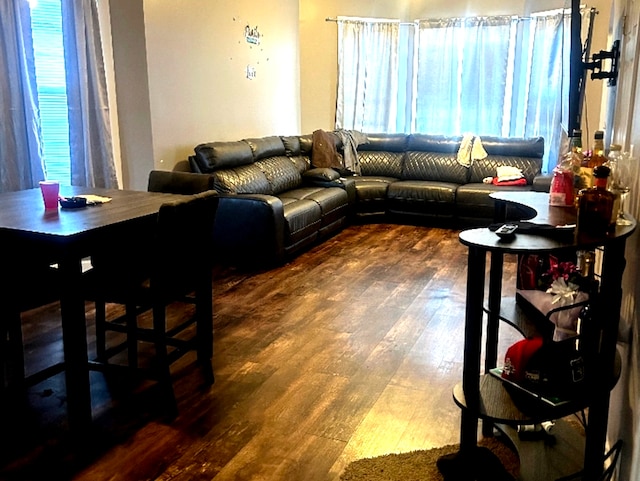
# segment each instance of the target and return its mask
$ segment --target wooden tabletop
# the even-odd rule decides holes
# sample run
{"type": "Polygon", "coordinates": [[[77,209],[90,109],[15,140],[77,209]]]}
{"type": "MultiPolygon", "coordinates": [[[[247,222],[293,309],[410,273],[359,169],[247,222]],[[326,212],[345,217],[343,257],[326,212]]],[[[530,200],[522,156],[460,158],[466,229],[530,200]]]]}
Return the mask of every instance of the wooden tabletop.
{"type": "Polygon", "coordinates": [[[575,207],[557,207],[549,205],[549,198],[547,193],[531,192],[501,192],[490,194],[497,201],[520,204],[536,213],[523,223],[533,228],[526,230],[524,225],[518,230],[513,238],[507,239],[502,239],[489,228],[479,228],[466,230],[460,233],[460,241],[465,245],[472,247],[479,247],[489,250],[498,250],[510,253],[523,253],[531,251],[542,252],[566,248],[573,248],[577,247],[588,248],[607,244],[617,239],[625,238],[632,234],[636,227],[636,221],[629,216],[626,217],[633,222],[628,226],[617,226],[614,232],[600,236],[589,236],[575,231],[576,211],[575,207]],[[535,230],[538,225],[540,230],[535,230]]]}
{"type": "Polygon", "coordinates": [[[41,236],[66,238],[90,231],[156,214],[161,204],[180,196],[172,194],[94,188],[61,186],[60,195],[65,197],[88,194],[111,198],[110,202],[98,205],[74,209],[45,210],[41,193],[39,188],[10,192],[0,193],[0,233],[17,233],[30,234],[32,238],[41,236]]]}

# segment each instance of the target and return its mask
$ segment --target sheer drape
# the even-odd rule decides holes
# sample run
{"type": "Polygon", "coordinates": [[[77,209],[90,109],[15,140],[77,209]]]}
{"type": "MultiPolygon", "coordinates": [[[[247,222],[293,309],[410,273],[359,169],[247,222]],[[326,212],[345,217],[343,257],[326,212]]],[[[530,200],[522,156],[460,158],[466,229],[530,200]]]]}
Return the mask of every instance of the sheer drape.
{"type": "Polygon", "coordinates": [[[65,48],[66,77],[69,108],[71,179],[71,185],[111,188],[117,187],[117,179],[114,167],[107,91],[102,52],[97,5],[94,0],[62,0],[63,33],[65,48]]]}
{"type": "Polygon", "coordinates": [[[338,86],[336,116],[336,127],[371,132],[383,132],[392,131],[396,129],[398,82],[398,53],[399,21],[375,21],[364,19],[346,19],[341,16],[338,20],[338,86]]]}
{"type": "Polygon", "coordinates": [[[29,4],[22,0],[3,0],[0,4],[0,76],[3,80],[0,84],[0,191],[20,190],[36,186],[38,181],[44,179],[38,115],[38,106],[35,79],[35,71],[31,41],[30,17],[29,4]]]}
{"type": "Polygon", "coordinates": [[[522,94],[514,97],[515,119],[524,119],[524,123],[517,122],[510,127],[509,134],[513,136],[523,136],[527,137],[542,136],[545,140],[545,161],[542,170],[549,173],[557,163],[562,136],[561,126],[568,116],[568,75],[570,51],[568,47],[570,24],[570,16],[559,12],[554,15],[534,16],[529,20],[522,22],[523,31],[521,32],[524,46],[518,50],[529,57],[520,62],[519,71],[523,84],[520,88],[522,94]],[[526,111],[520,110],[526,107],[526,111]]]}
{"type": "Polygon", "coordinates": [[[562,134],[568,112],[569,39],[570,17],[563,9],[523,18],[507,16],[420,20],[415,22],[414,49],[399,47],[413,56],[413,61],[399,61],[389,53],[397,49],[379,49],[385,42],[387,33],[381,26],[392,24],[338,20],[339,69],[336,126],[378,132],[399,132],[408,131],[433,134],[458,135],[468,132],[484,135],[520,137],[542,136],[545,140],[545,154],[542,167],[543,172],[550,172],[557,162],[562,134]],[[399,85],[407,91],[399,95],[393,89],[399,85]],[[396,114],[407,118],[391,121],[396,114]],[[405,100],[414,107],[406,109],[405,100]],[[393,76],[402,80],[394,82],[393,76]]]}
{"type": "Polygon", "coordinates": [[[466,131],[491,135],[503,135],[504,101],[507,91],[507,71],[512,23],[511,17],[484,17],[464,19],[431,20],[419,21],[417,36],[416,104],[414,130],[418,132],[456,135],[466,131]]]}

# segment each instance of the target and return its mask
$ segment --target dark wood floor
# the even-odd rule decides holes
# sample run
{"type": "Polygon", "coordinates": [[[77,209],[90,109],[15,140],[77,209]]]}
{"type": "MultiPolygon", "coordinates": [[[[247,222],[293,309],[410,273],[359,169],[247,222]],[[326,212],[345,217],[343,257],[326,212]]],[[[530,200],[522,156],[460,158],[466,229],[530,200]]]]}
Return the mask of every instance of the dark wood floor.
{"type": "MultiPolygon", "coordinates": [[[[173,366],[180,416],[169,423],[163,419],[154,385],[129,386],[122,380],[91,373],[96,436],[83,453],[69,447],[65,422],[66,407],[63,375],[58,375],[30,389],[25,402],[2,411],[2,448],[0,456],[0,479],[42,479],[53,476],[59,479],[93,480],[337,480],[347,463],[360,458],[458,443],[460,414],[451,397],[452,388],[461,378],[466,277],[466,249],[458,241],[456,230],[385,224],[354,225],[279,268],[257,273],[217,268],[215,275],[215,385],[205,390],[201,385],[202,379],[191,354],[173,366]]],[[[29,370],[61,357],[57,304],[30,313],[24,320],[29,370]]],[[[504,292],[515,289],[515,259],[507,259],[504,292]]],[[[519,337],[509,327],[501,326],[501,352],[519,337]]],[[[173,316],[180,317],[185,309],[175,309],[173,316]]],[[[89,321],[94,316],[88,303],[89,321]]]]}

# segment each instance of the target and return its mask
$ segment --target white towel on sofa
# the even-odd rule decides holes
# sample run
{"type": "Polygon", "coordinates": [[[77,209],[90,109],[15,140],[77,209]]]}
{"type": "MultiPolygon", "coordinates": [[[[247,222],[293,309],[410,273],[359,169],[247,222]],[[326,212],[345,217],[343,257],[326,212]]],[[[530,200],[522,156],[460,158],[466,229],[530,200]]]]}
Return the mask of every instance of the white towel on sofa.
{"type": "Polygon", "coordinates": [[[486,158],[488,155],[483,146],[480,137],[472,133],[464,133],[457,155],[457,162],[466,167],[470,167],[474,160],[480,160],[486,158]]]}

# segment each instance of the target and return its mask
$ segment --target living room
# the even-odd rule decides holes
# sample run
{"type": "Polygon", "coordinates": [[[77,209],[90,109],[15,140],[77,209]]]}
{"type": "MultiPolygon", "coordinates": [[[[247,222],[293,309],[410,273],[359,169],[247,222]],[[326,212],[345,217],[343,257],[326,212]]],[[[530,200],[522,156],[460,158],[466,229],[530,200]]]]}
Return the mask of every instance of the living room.
{"type": "MultiPolygon", "coordinates": [[[[118,106],[137,105],[136,99],[151,99],[143,112],[143,122],[133,113],[120,112],[122,119],[131,118],[125,131],[132,133],[121,138],[124,182],[144,189],[147,171],[152,168],[167,169],[191,155],[194,144],[216,140],[233,140],[271,134],[309,133],[316,129],[333,129],[335,120],[337,61],[336,25],[326,19],[347,16],[397,18],[404,22],[422,18],[502,14],[525,15],[532,12],[568,6],[568,2],[455,2],[433,1],[415,2],[361,1],[352,2],[322,1],[279,2],[276,9],[267,3],[257,7],[250,2],[239,2],[222,7],[198,1],[196,11],[168,7],[158,2],[146,2],[143,8],[122,0],[123,12],[132,9],[121,21],[127,35],[142,31],[140,26],[146,22],[146,51],[141,47],[137,60],[125,64],[133,77],[126,85],[143,88],[148,84],[137,81],[136,70],[141,68],[145,80],[144,60],[149,63],[149,91],[119,101],[118,106]],[[257,26],[271,50],[264,55],[243,45],[235,24],[257,26]],[[183,97],[173,95],[175,85],[182,85],[185,77],[190,79],[190,96],[198,102],[183,101],[183,97]],[[245,67],[256,63],[256,78],[246,80],[245,67]],[[175,46],[188,42],[192,56],[175,46]],[[127,155],[136,159],[133,164],[144,168],[127,167],[127,155]],[[276,30],[278,34],[277,47],[272,36],[276,30]],[[133,29],[125,22],[137,22],[133,29]],[[254,18],[259,8],[263,16],[254,18]],[[147,114],[147,109],[162,115],[147,114]],[[204,56],[212,62],[200,62],[204,56]],[[229,67],[220,72],[220,65],[229,67]],[[144,129],[139,136],[135,129],[144,129]]],[[[609,50],[613,34],[623,38],[623,61],[617,101],[605,100],[611,89],[601,80],[587,80],[583,121],[588,122],[590,132],[602,127],[627,149],[640,141],[636,111],[634,92],[635,35],[629,25],[637,24],[635,3],[617,0],[589,3],[598,10],[591,51],[609,50]],[[626,18],[626,28],[620,33],[621,18],[626,18]],[[602,120],[612,116],[614,120],[609,124],[602,120]]],[[[625,275],[625,310],[623,314],[627,340],[638,320],[635,268],[639,261],[636,236],[627,252],[628,268],[625,275]]],[[[637,433],[638,422],[627,404],[627,398],[636,399],[634,388],[621,382],[612,400],[624,413],[616,423],[637,433]]],[[[627,432],[628,447],[623,453],[623,464],[639,469],[637,451],[630,440],[638,435],[627,432]]],[[[628,200],[629,213],[638,214],[637,179],[628,200]]],[[[637,363],[632,363],[629,373],[637,373],[637,363]]]]}
{"type": "MultiPolygon", "coordinates": [[[[453,5],[442,2],[352,2],[348,5],[332,2],[298,1],[269,2],[258,5],[245,0],[237,2],[184,1],[178,2],[111,0],[100,4],[109,6],[114,64],[116,132],[119,139],[115,144],[122,188],[145,190],[150,169],[168,170],[191,155],[194,146],[205,141],[307,133],[319,128],[329,130],[334,127],[336,96],[336,25],[326,20],[340,15],[394,18],[409,22],[416,18],[508,14],[525,15],[533,11],[556,8],[559,2],[519,2],[505,6],[504,2],[460,2],[453,5]],[[246,25],[261,33],[262,43],[251,48],[246,44],[244,34],[246,25]]],[[[461,290],[464,278],[456,269],[465,264],[464,254],[451,244],[458,241],[454,237],[436,240],[435,254],[443,256],[454,251],[456,259],[449,268],[440,265],[437,277],[450,275],[461,290]]],[[[435,428],[442,435],[437,442],[457,442],[456,408],[443,385],[437,400],[451,405],[444,421],[435,428]]],[[[590,82],[587,87],[588,104],[584,111],[592,130],[602,122],[602,82],[590,82]]],[[[594,3],[600,12],[595,28],[593,51],[608,48],[609,2],[594,3]]],[[[375,229],[362,233],[402,238],[406,235],[408,249],[425,248],[416,231],[375,229]]],[[[331,249],[342,249],[334,240],[309,256],[299,268],[304,269],[320,261],[312,256],[332,256],[331,249]]],[[[316,302],[298,306],[297,314],[314,315],[309,306],[328,309],[310,293],[304,294],[316,302]]],[[[144,429],[137,436],[168,435],[171,425],[144,429]]],[[[256,336],[248,335],[246,339],[236,338],[238,349],[255,349],[256,336]]],[[[257,464],[263,444],[242,460],[248,467],[257,464]]],[[[625,453],[628,473],[634,463],[634,445],[630,440],[625,453]]],[[[283,479],[267,466],[256,475],[266,479],[283,479]]],[[[258,289],[268,276],[241,281],[258,289]]],[[[337,267],[326,264],[328,282],[335,282],[337,267]]],[[[626,407],[625,399],[633,390],[618,392],[616,402],[626,407]]],[[[177,435],[178,449],[185,449],[190,440],[177,435]]],[[[372,244],[371,250],[384,257],[384,246],[372,244]]],[[[437,414],[425,413],[422,418],[438,424],[437,414]]],[[[76,479],[88,479],[99,476],[90,470],[76,479]]],[[[231,284],[221,288],[225,296],[233,296],[231,284]]],[[[264,376],[247,365],[247,375],[264,376]]],[[[282,424],[295,430],[294,418],[282,424]]],[[[637,321],[637,312],[627,320],[629,326],[637,321]]],[[[221,416],[205,409],[200,416],[221,416]]],[[[391,262],[427,262],[426,258],[391,262]]],[[[388,403],[397,402],[398,397],[388,393],[388,403]]],[[[218,441],[212,440],[206,449],[215,450],[218,441]]],[[[108,460],[94,469],[110,469],[108,460]]],[[[288,308],[277,302],[271,307],[276,310],[288,308]]],[[[240,422],[230,427],[231,435],[241,426],[240,422]]],[[[384,361],[377,359],[374,366],[384,368],[384,361]]],[[[360,268],[386,270],[383,265],[360,268]]],[[[630,256],[630,266],[637,265],[637,258],[630,256]]],[[[203,474],[210,460],[202,459],[203,474]]],[[[418,289],[409,284],[398,289],[418,289]]],[[[117,450],[110,455],[112,460],[120,455],[117,450]]],[[[436,229],[430,236],[444,235],[436,229]]],[[[291,340],[283,333],[282,343],[291,340]]],[[[243,318],[247,331],[252,326],[243,318]]],[[[458,325],[452,331],[461,336],[458,325]]],[[[198,403],[195,395],[187,401],[198,403]]],[[[264,324],[258,331],[266,335],[264,324]]],[[[248,479],[238,473],[235,479],[248,479]]],[[[422,429],[416,436],[427,436],[422,429]]],[[[368,422],[377,422],[372,415],[368,422]]],[[[375,297],[375,285],[370,292],[375,297]]],[[[306,446],[305,453],[314,448],[306,446]]],[[[446,362],[440,368],[448,369],[446,362]]]]}

